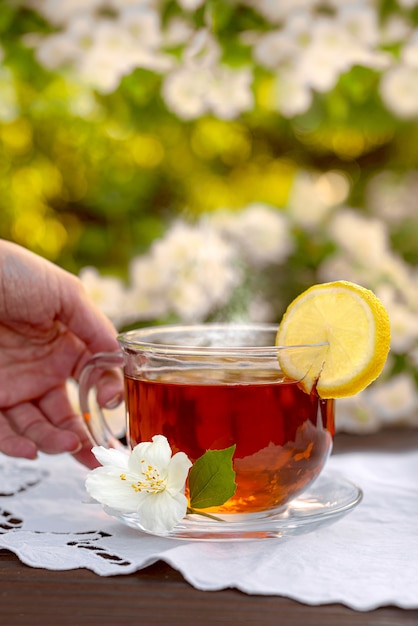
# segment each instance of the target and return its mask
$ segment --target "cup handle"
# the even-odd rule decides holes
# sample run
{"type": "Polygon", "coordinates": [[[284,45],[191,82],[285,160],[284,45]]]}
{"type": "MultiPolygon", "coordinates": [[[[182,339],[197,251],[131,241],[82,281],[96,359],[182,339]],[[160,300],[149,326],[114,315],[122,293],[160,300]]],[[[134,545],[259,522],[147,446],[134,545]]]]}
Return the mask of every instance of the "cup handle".
{"type": "Polygon", "coordinates": [[[87,362],[82,371],[79,378],[79,402],[82,416],[93,443],[95,445],[126,450],[126,446],[124,440],[124,436],[118,438],[114,433],[97,400],[96,395],[96,384],[101,375],[105,372],[123,367],[123,356],[121,352],[103,352],[95,355],[87,362]]]}

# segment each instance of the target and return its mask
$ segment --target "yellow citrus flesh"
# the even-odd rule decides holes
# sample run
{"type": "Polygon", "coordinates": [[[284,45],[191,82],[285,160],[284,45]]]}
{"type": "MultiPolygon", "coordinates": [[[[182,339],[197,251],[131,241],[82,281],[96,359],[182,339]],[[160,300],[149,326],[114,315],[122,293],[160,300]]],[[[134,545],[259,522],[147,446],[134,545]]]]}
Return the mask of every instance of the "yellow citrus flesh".
{"type": "Polygon", "coordinates": [[[383,305],[373,292],[357,284],[346,281],[336,281],[315,285],[308,289],[296,298],[288,307],[283,317],[277,334],[276,345],[285,346],[326,343],[319,351],[313,363],[309,351],[300,351],[284,350],[279,352],[279,362],[284,373],[291,378],[299,380],[308,393],[316,383],[318,395],[323,398],[337,398],[355,395],[366,387],[379,376],[385,364],[390,346],[390,325],[388,313],[383,305]]]}

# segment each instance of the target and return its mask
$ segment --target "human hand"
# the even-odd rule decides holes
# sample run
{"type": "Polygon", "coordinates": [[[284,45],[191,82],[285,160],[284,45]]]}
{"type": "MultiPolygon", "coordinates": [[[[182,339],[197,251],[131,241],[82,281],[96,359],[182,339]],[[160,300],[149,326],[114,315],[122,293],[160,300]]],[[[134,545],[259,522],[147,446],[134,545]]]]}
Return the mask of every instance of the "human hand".
{"type": "MultiPolygon", "coordinates": [[[[8,455],[33,459],[39,451],[52,454],[69,451],[81,462],[90,467],[97,465],[91,451],[92,443],[82,420],[75,412],[67,396],[66,381],[70,378],[77,379],[86,362],[94,353],[119,350],[115,328],[87,296],[78,278],[40,257],[10,242],[0,241],[0,451],[8,455]]],[[[98,389],[98,400],[102,406],[118,404],[123,392],[121,379],[113,375],[98,389]]]]}

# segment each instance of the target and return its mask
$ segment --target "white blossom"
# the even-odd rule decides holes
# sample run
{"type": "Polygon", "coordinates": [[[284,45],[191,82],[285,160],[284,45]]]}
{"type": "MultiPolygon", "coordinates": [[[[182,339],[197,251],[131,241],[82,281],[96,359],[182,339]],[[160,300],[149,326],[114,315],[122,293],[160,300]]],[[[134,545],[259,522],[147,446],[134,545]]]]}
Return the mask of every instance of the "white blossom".
{"type": "Polygon", "coordinates": [[[74,60],[77,56],[79,52],[79,48],[76,42],[66,33],[56,33],[50,35],[42,40],[36,48],[36,56],[38,61],[46,68],[52,70],[57,69],[74,60]]]}
{"type": "Polygon", "coordinates": [[[418,115],[418,67],[414,67],[398,64],[388,70],[382,77],[380,84],[380,93],[387,107],[397,115],[402,118],[410,118],[418,115]]]}
{"type": "Polygon", "coordinates": [[[337,212],[333,217],[330,223],[330,234],[339,247],[350,255],[352,259],[371,270],[379,266],[389,249],[388,234],[386,225],[380,220],[366,217],[360,213],[350,209],[345,209],[337,212]]]}
{"type": "Polygon", "coordinates": [[[337,20],[346,30],[354,40],[363,45],[371,48],[379,44],[379,31],[378,16],[375,7],[368,6],[360,2],[349,3],[340,6],[337,15],[337,20]]]}
{"type": "Polygon", "coordinates": [[[274,90],[274,100],[277,108],[284,117],[291,118],[295,115],[304,113],[308,110],[312,102],[313,95],[310,87],[298,78],[292,68],[280,73],[276,78],[274,90]]]}
{"type": "Polygon", "coordinates": [[[85,290],[89,296],[99,307],[113,322],[117,326],[125,321],[127,298],[127,290],[122,280],[113,276],[102,276],[96,268],[91,266],[86,266],[80,271],[79,276],[85,290]]]}
{"type": "Polygon", "coordinates": [[[418,171],[414,170],[410,170],[401,174],[386,170],[377,173],[371,180],[367,188],[367,204],[374,214],[391,226],[401,224],[406,218],[417,218],[416,202],[416,198],[418,194],[418,171]]]}
{"type": "Polygon", "coordinates": [[[418,68],[418,29],[414,30],[409,39],[405,44],[402,50],[401,56],[401,60],[408,66],[418,68]]]}
{"type": "Polygon", "coordinates": [[[399,423],[417,420],[418,402],[418,394],[415,382],[410,375],[406,373],[402,373],[391,377],[392,378],[384,383],[377,383],[370,388],[370,394],[369,401],[378,413],[383,422],[394,423],[399,423]]]}
{"type": "Polygon", "coordinates": [[[182,67],[172,72],[165,78],[162,89],[162,95],[168,107],[181,119],[188,120],[196,118],[207,112],[207,103],[205,99],[206,87],[211,78],[210,73],[206,70],[196,68],[182,67]]]}
{"type": "Polygon", "coordinates": [[[398,0],[399,4],[401,7],[409,9],[414,7],[418,5],[418,0],[398,0]]]}
{"type": "Polygon", "coordinates": [[[256,267],[262,267],[270,263],[281,263],[289,256],[293,249],[293,242],[290,234],[288,217],[281,211],[269,205],[261,203],[252,203],[241,210],[238,215],[227,211],[220,211],[211,217],[210,223],[227,236],[230,241],[236,245],[245,259],[256,267]]]}
{"type": "MultiPolygon", "coordinates": [[[[6,123],[14,121],[19,116],[19,105],[14,83],[13,76],[10,70],[6,67],[0,65],[0,90],[1,94],[0,103],[0,120],[6,123]]],[[[0,61],[1,63],[2,50],[0,47],[0,61]]]]}
{"type": "Polygon", "coordinates": [[[322,17],[312,21],[311,41],[299,59],[296,68],[298,75],[302,81],[319,91],[327,91],[334,86],[341,72],[350,68],[352,41],[346,30],[337,22],[333,19],[322,17]]]}
{"type": "Polygon", "coordinates": [[[253,97],[251,89],[252,79],[251,72],[247,69],[234,70],[223,65],[215,65],[211,67],[202,66],[198,64],[188,64],[168,74],[163,85],[162,93],[168,107],[172,110],[181,118],[186,120],[196,118],[206,113],[212,113],[222,119],[232,119],[236,117],[242,112],[250,109],[253,104],[253,97]]]}
{"type": "Polygon", "coordinates": [[[194,33],[192,26],[184,19],[174,16],[168,23],[165,30],[163,32],[164,42],[164,46],[176,46],[184,44],[190,40],[194,33]]]}
{"type": "Polygon", "coordinates": [[[190,11],[194,10],[198,8],[204,4],[204,0],[178,0],[180,6],[184,9],[190,11]]]}
{"type": "Polygon", "coordinates": [[[409,360],[410,365],[412,365],[415,370],[418,370],[418,345],[417,345],[409,351],[407,357],[408,362],[409,360]]]}
{"type": "Polygon", "coordinates": [[[399,43],[405,41],[409,35],[411,30],[411,25],[405,17],[395,14],[390,14],[381,26],[380,33],[380,43],[383,45],[390,45],[399,43]]]}
{"type": "Polygon", "coordinates": [[[340,398],[336,404],[335,415],[336,432],[342,432],[362,434],[377,432],[381,427],[381,421],[378,413],[375,408],[369,401],[369,388],[356,395],[345,398],[340,398]]]}
{"type": "Polygon", "coordinates": [[[370,271],[367,269],[354,263],[352,259],[346,254],[342,252],[336,252],[336,253],[328,257],[323,261],[318,269],[318,278],[320,282],[329,282],[342,279],[364,285],[369,284],[371,277],[370,271]]]}
{"type": "Polygon", "coordinates": [[[289,215],[293,221],[308,230],[312,230],[318,227],[329,215],[334,207],[345,200],[349,191],[349,183],[346,177],[341,173],[335,172],[331,172],[320,174],[302,171],[297,174],[294,181],[290,192],[287,209],[289,215]]]}
{"type": "Polygon", "coordinates": [[[393,353],[402,354],[407,352],[412,349],[418,340],[418,318],[417,320],[418,309],[414,310],[403,301],[399,297],[397,281],[394,281],[393,285],[386,284],[376,289],[376,294],[385,306],[389,314],[391,329],[391,349],[393,353]]]}
{"type": "Polygon", "coordinates": [[[236,118],[239,114],[252,108],[253,104],[252,83],[252,73],[250,69],[244,68],[238,70],[234,70],[224,65],[220,65],[214,73],[211,78],[206,96],[209,111],[213,112],[215,116],[226,120],[236,118]]]}
{"type": "Polygon", "coordinates": [[[299,48],[296,39],[291,32],[289,28],[282,30],[269,31],[261,35],[256,42],[253,49],[254,58],[264,67],[272,69],[279,69],[282,64],[292,60],[297,53],[299,48]]]}
{"type": "Polygon", "coordinates": [[[289,17],[292,13],[308,11],[317,4],[317,0],[247,0],[247,4],[254,7],[254,9],[264,16],[273,23],[276,23],[289,17]]]}
{"type": "Polygon", "coordinates": [[[137,445],[129,455],[117,450],[100,447],[94,447],[92,451],[101,465],[88,473],[86,481],[86,489],[90,496],[102,504],[122,513],[135,514],[139,522],[146,531],[158,534],[167,534],[179,523],[186,514],[187,508],[187,499],[184,493],[187,476],[192,463],[182,451],[173,455],[167,439],[161,435],[157,435],[152,438],[152,442],[144,442],[137,445]]]}
{"type": "Polygon", "coordinates": [[[103,4],[103,0],[28,0],[27,5],[32,6],[50,22],[55,25],[62,25],[67,23],[81,14],[93,14],[95,10],[103,4]]]}
{"type": "Polygon", "coordinates": [[[236,262],[238,258],[233,247],[212,229],[203,224],[190,225],[178,219],[162,239],[156,240],[152,246],[147,260],[138,260],[131,268],[132,283],[136,288],[138,296],[160,303],[161,310],[173,312],[185,321],[201,321],[214,309],[227,303],[233,290],[241,281],[241,272],[236,262]],[[141,277],[148,272],[148,278],[145,282],[141,277]],[[134,275],[139,268],[140,272],[137,276],[134,275]]]}

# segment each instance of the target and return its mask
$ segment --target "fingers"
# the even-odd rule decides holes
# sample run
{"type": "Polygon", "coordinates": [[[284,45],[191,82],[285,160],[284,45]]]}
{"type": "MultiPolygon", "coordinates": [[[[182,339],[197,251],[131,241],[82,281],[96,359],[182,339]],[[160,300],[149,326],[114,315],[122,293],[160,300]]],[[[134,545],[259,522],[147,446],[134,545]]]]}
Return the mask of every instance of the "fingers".
{"type": "Polygon", "coordinates": [[[121,370],[108,370],[103,373],[97,382],[97,401],[100,406],[111,409],[119,405],[122,401],[124,397],[124,391],[123,376],[121,370]]]}
{"type": "MultiPolygon", "coordinates": [[[[8,409],[3,414],[7,421],[11,430],[20,438],[32,443],[38,450],[50,454],[56,454],[64,452],[69,452],[73,453],[80,450],[81,446],[81,442],[79,437],[76,433],[56,427],[47,420],[44,415],[38,407],[32,404],[27,402],[8,409]]],[[[1,448],[5,445],[0,434],[1,448]]],[[[12,456],[18,456],[15,452],[12,456]]],[[[8,440],[10,444],[10,435],[8,440]]]]}
{"type": "Polygon", "coordinates": [[[62,272],[66,277],[66,281],[61,281],[60,285],[62,289],[61,298],[62,305],[60,313],[60,319],[68,328],[75,335],[80,338],[87,348],[92,354],[104,351],[115,351],[119,350],[119,345],[116,338],[117,332],[113,325],[94,302],[87,295],[80,281],[75,276],[62,272]]]}
{"type": "Polygon", "coordinates": [[[77,436],[79,443],[78,449],[74,450],[69,450],[77,460],[88,467],[92,468],[97,466],[97,462],[91,450],[94,444],[81,417],[76,411],[69,399],[66,385],[53,389],[42,398],[38,403],[39,408],[49,421],[55,428],[71,432],[77,436]]]}
{"type": "Polygon", "coordinates": [[[71,453],[81,463],[90,468],[97,467],[97,462],[91,451],[94,444],[81,417],[75,411],[69,400],[64,386],[53,389],[36,404],[28,402],[22,403],[0,413],[0,452],[10,456],[32,459],[36,458],[38,451],[50,454],[71,453]]]}
{"type": "MultiPolygon", "coordinates": [[[[53,389],[42,398],[38,403],[39,408],[49,421],[56,428],[70,431],[78,436],[79,448],[74,451],[69,450],[79,462],[91,469],[97,467],[98,463],[91,451],[94,444],[82,419],[75,409],[68,396],[68,387],[64,386],[53,389]]],[[[74,399],[74,405],[77,400],[74,399]]]]}
{"type": "Polygon", "coordinates": [[[31,459],[32,460],[36,458],[38,449],[35,443],[25,437],[20,435],[12,428],[4,414],[0,412],[0,452],[9,456],[31,459]]]}

